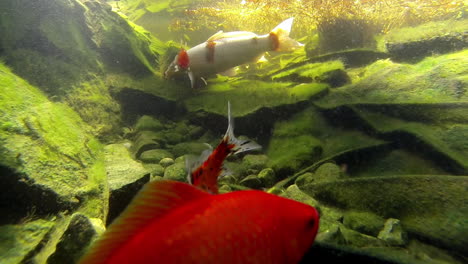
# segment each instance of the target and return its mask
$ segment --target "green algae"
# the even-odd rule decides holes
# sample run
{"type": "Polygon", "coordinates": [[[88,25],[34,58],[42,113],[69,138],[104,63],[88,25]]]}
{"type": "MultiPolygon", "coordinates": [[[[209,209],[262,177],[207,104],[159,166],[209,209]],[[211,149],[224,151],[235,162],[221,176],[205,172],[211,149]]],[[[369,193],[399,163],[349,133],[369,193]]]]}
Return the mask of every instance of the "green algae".
{"type": "Polygon", "coordinates": [[[5,85],[0,97],[0,104],[3,114],[1,119],[2,123],[10,124],[6,127],[2,126],[0,133],[2,158],[1,164],[12,168],[32,179],[33,183],[42,185],[52,189],[62,199],[66,202],[76,206],[79,202],[74,196],[79,193],[81,188],[85,188],[89,185],[99,184],[105,181],[105,171],[95,162],[99,159],[102,146],[90,133],[89,128],[71,108],[61,103],[54,103],[48,100],[44,94],[38,89],[12,73],[8,68],[0,63],[0,81],[5,85]]]}
{"type": "Polygon", "coordinates": [[[41,247],[41,244],[54,225],[54,222],[40,219],[19,225],[5,225],[0,227],[0,258],[2,259],[2,263],[9,264],[23,263],[30,261],[25,257],[32,253],[36,249],[41,247]]]}
{"type": "Polygon", "coordinates": [[[415,41],[423,39],[427,39],[438,36],[442,36],[451,34],[456,33],[462,33],[468,31],[468,22],[465,18],[465,20],[454,20],[436,21],[427,23],[414,27],[409,27],[394,29],[387,33],[385,37],[385,41],[390,42],[408,42],[415,41]]]}
{"type": "Polygon", "coordinates": [[[185,100],[184,103],[189,111],[194,112],[198,110],[203,110],[209,112],[221,114],[225,114],[227,101],[230,101],[233,107],[231,111],[234,116],[243,116],[253,112],[263,107],[272,107],[304,101],[305,101],[316,95],[320,94],[329,87],[325,84],[319,84],[315,83],[307,84],[302,84],[269,82],[250,80],[236,80],[231,82],[210,84],[207,88],[195,96],[185,100]]]}
{"type": "Polygon", "coordinates": [[[401,176],[394,176],[348,179],[328,183],[310,184],[303,186],[299,186],[302,190],[321,202],[341,208],[372,212],[384,218],[390,217],[400,219],[408,232],[441,244],[445,247],[454,249],[463,252],[467,232],[466,219],[468,212],[464,194],[468,183],[466,176],[454,176],[442,175],[438,176],[426,175],[403,175],[401,176]]]}
{"type": "Polygon", "coordinates": [[[329,61],[331,62],[319,63],[309,63],[292,69],[281,71],[271,76],[272,81],[277,81],[285,79],[298,80],[304,79],[310,82],[323,79],[323,77],[326,73],[337,70],[344,70],[344,64],[340,61],[329,61]]]}
{"type": "Polygon", "coordinates": [[[337,90],[333,90],[326,96],[315,102],[318,105],[325,108],[330,108],[345,104],[362,103],[372,103],[376,104],[383,103],[440,103],[444,102],[448,103],[464,101],[468,100],[468,95],[463,87],[466,87],[466,77],[468,73],[466,66],[468,63],[468,50],[464,50],[456,53],[433,57],[429,57],[414,65],[393,63],[389,60],[381,60],[374,63],[366,68],[362,78],[358,82],[342,87],[337,90]]]}

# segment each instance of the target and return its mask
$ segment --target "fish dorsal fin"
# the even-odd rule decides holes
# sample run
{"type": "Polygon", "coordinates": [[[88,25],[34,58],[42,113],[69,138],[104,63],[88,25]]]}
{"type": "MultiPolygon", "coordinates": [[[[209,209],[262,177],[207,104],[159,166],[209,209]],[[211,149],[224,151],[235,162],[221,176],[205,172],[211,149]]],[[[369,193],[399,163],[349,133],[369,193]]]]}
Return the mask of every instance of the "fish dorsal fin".
{"type": "Polygon", "coordinates": [[[206,42],[213,41],[219,39],[219,37],[221,34],[222,36],[224,32],[222,30],[218,31],[218,32],[214,34],[206,40],[208,41],[206,42]]]}
{"type": "Polygon", "coordinates": [[[164,216],[174,209],[182,206],[199,199],[211,195],[185,183],[173,181],[161,180],[147,183],[120,216],[111,224],[107,230],[91,248],[79,262],[81,264],[93,264],[104,263],[111,255],[114,252],[133,236],[138,230],[147,225],[164,216]]]}
{"type": "Polygon", "coordinates": [[[216,33],[207,40],[207,42],[213,41],[230,38],[241,38],[258,37],[258,35],[254,33],[245,31],[239,31],[227,32],[219,31],[216,33]]]}

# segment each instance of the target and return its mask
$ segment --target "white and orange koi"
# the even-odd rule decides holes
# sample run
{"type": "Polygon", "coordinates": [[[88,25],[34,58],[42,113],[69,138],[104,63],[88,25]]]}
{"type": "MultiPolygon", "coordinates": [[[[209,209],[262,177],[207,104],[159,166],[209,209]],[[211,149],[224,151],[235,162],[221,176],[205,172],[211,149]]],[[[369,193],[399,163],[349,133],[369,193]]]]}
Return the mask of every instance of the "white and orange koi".
{"type": "Polygon", "coordinates": [[[227,32],[220,31],[213,35],[205,42],[187,50],[181,50],[165,72],[166,79],[178,72],[187,72],[190,79],[192,88],[196,86],[196,83],[200,80],[204,81],[205,78],[217,73],[222,73],[231,77],[234,73],[233,69],[237,66],[260,60],[267,51],[291,51],[304,45],[289,37],[293,21],[292,17],[282,22],[268,34],[264,35],[258,35],[254,33],[245,31],[227,32]]]}
{"type": "Polygon", "coordinates": [[[234,126],[230,110],[230,104],[228,101],[228,128],[224,136],[221,141],[215,149],[211,151],[209,150],[204,151],[199,158],[195,160],[191,160],[186,157],[186,165],[188,173],[188,182],[193,185],[211,194],[218,194],[218,179],[222,173],[224,160],[230,155],[252,150],[260,149],[261,146],[250,140],[240,140],[235,137],[233,131],[234,126]]]}

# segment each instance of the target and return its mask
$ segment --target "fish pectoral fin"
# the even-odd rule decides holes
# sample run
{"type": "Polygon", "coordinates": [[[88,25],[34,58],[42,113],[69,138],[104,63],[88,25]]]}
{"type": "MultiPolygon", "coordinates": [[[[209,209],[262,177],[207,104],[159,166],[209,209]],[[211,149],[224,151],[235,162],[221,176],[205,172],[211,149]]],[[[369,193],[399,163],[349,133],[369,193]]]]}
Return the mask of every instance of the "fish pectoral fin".
{"type": "Polygon", "coordinates": [[[180,182],[164,180],[148,182],[135,197],[130,204],[114,222],[109,226],[107,230],[79,262],[80,263],[103,263],[103,260],[108,260],[111,255],[123,245],[129,241],[134,235],[139,233],[145,226],[166,215],[174,209],[210,195],[188,184],[180,182]]]}
{"type": "Polygon", "coordinates": [[[268,62],[268,61],[265,56],[265,53],[262,54],[254,59],[254,62],[259,63],[261,63],[268,62]]]}
{"type": "Polygon", "coordinates": [[[236,76],[237,73],[236,68],[238,67],[234,67],[232,68],[231,68],[227,70],[220,73],[218,74],[225,76],[231,77],[236,76]]]}

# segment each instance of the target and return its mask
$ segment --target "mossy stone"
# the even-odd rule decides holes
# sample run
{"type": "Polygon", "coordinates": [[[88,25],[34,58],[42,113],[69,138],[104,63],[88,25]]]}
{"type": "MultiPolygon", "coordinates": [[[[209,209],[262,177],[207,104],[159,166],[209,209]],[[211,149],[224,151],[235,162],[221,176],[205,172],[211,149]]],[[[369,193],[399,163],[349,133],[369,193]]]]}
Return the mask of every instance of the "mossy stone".
{"type": "Polygon", "coordinates": [[[299,189],[297,185],[290,185],[281,196],[282,196],[307,204],[313,207],[317,207],[319,203],[313,198],[308,195],[299,189]]]}
{"type": "Polygon", "coordinates": [[[257,175],[248,175],[248,176],[242,179],[239,183],[241,185],[251,188],[257,189],[263,187],[263,183],[262,182],[258,177],[257,175]]]}
{"type": "Polygon", "coordinates": [[[251,169],[260,170],[266,167],[266,165],[268,161],[268,156],[260,154],[261,155],[250,154],[248,154],[243,157],[242,163],[247,169],[251,169]]]}
{"type": "Polygon", "coordinates": [[[377,237],[382,228],[384,227],[385,219],[375,214],[369,212],[349,211],[344,214],[343,221],[344,226],[348,228],[359,232],[365,234],[372,236],[377,237]]]}
{"type": "Polygon", "coordinates": [[[276,176],[274,170],[270,168],[266,168],[262,170],[259,173],[257,177],[259,178],[262,183],[262,185],[266,187],[270,187],[274,185],[276,182],[276,176]]]}
{"type": "Polygon", "coordinates": [[[145,169],[147,169],[149,173],[150,171],[151,178],[153,178],[157,176],[162,176],[164,175],[164,171],[165,169],[162,165],[158,164],[150,163],[146,163],[148,164],[144,164],[145,169]]]}
{"type": "Polygon", "coordinates": [[[164,168],[169,167],[167,166],[173,165],[175,161],[171,158],[164,158],[160,160],[159,165],[160,165],[164,168]]]}
{"type": "Polygon", "coordinates": [[[47,263],[55,264],[66,263],[76,263],[91,243],[96,238],[104,232],[105,228],[101,221],[101,226],[95,226],[93,222],[86,216],[76,212],[71,218],[68,226],[61,238],[59,243],[57,244],[55,252],[47,259],[47,263]]]}
{"type": "Polygon", "coordinates": [[[320,182],[333,181],[341,178],[342,172],[340,167],[333,163],[326,163],[322,165],[315,171],[314,180],[316,182],[320,182]]]}
{"type": "Polygon", "coordinates": [[[182,163],[175,163],[175,164],[168,166],[165,170],[163,179],[172,180],[185,182],[186,181],[187,173],[185,169],[185,165],[182,163]]]}
{"type": "Polygon", "coordinates": [[[383,228],[378,234],[378,238],[386,242],[388,245],[393,246],[405,246],[408,242],[407,236],[402,227],[401,224],[400,220],[391,218],[387,220],[383,228]]]}
{"type": "Polygon", "coordinates": [[[23,225],[6,225],[0,226],[0,258],[2,259],[2,263],[9,264],[14,264],[26,261],[26,257],[31,255],[36,248],[40,246],[41,243],[46,243],[46,236],[53,227],[55,223],[52,221],[48,221],[40,219],[22,224],[23,225]]]}
{"type": "Polygon", "coordinates": [[[141,117],[140,117],[135,125],[135,130],[139,132],[144,131],[152,131],[156,132],[161,130],[164,129],[164,125],[161,122],[161,121],[151,116],[145,115],[141,117]]]}
{"type": "Polygon", "coordinates": [[[195,142],[182,142],[175,145],[171,148],[171,152],[176,156],[181,156],[189,154],[198,155],[199,155],[204,151],[210,148],[209,146],[203,143],[195,142]]]}
{"type": "Polygon", "coordinates": [[[301,186],[311,183],[314,181],[314,174],[310,172],[307,172],[301,175],[296,178],[295,183],[296,185],[301,186]]]}
{"type": "Polygon", "coordinates": [[[139,160],[141,160],[142,162],[149,163],[159,163],[162,159],[167,158],[173,158],[173,154],[170,152],[164,149],[153,149],[145,151],[140,155],[139,160]]]}

